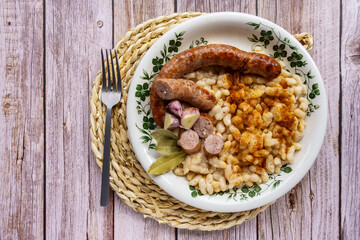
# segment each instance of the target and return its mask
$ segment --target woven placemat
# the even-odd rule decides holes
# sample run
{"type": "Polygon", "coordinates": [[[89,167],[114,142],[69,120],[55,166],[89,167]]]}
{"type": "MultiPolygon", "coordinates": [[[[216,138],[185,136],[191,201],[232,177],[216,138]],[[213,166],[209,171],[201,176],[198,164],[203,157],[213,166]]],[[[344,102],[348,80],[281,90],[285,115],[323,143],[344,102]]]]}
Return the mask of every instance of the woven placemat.
{"type": "MultiPolygon", "coordinates": [[[[239,225],[248,220],[253,218],[262,211],[267,208],[270,204],[253,210],[233,213],[222,213],[206,211],[192,207],[184,203],[179,201],[168,194],[157,185],[144,170],[136,158],[128,136],[126,120],[126,105],[127,95],[131,79],[138,64],[146,52],[155,41],[171,28],[180,23],[188,19],[201,15],[203,13],[197,13],[188,12],[184,13],[177,13],[152,19],[137,26],[129,31],[125,35],[116,46],[117,54],[121,56],[119,60],[121,67],[122,84],[123,88],[123,96],[120,104],[116,105],[112,113],[110,168],[110,184],[112,188],[125,203],[136,211],[141,212],[144,216],[153,218],[160,223],[166,223],[174,227],[186,229],[211,230],[219,230],[229,228],[236,225],[239,225]]],[[[100,96],[102,79],[100,70],[93,84],[90,102],[90,124],[91,146],[95,156],[96,162],[101,169],[102,165],[106,108],[102,105],[100,96]]],[[[310,35],[303,33],[304,34],[294,35],[308,50],[312,45],[312,39],[310,35]]]]}

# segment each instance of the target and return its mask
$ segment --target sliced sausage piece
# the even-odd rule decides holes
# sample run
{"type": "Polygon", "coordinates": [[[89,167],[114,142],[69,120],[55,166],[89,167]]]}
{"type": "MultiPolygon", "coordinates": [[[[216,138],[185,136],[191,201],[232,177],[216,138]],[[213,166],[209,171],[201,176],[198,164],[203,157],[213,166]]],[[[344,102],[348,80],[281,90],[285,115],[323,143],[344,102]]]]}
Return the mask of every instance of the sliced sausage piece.
{"type": "Polygon", "coordinates": [[[193,126],[193,130],[198,134],[200,138],[206,138],[213,133],[214,129],[213,123],[211,118],[208,114],[204,113],[201,113],[200,118],[197,120],[193,126]]]}
{"type": "Polygon", "coordinates": [[[182,101],[188,102],[193,106],[198,108],[202,111],[208,111],[212,109],[216,103],[216,99],[215,96],[205,89],[200,87],[196,85],[193,81],[184,79],[174,79],[168,78],[170,79],[158,79],[153,83],[153,87],[154,87],[157,94],[161,99],[166,100],[172,100],[176,99],[182,101]]]}
{"type": "Polygon", "coordinates": [[[212,156],[217,155],[222,151],[224,144],[223,138],[218,135],[214,134],[213,135],[209,135],[205,140],[203,145],[203,149],[204,151],[207,156],[212,156]]]}
{"type": "Polygon", "coordinates": [[[179,144],[182,149],[189,155],[197,153],[201,150],[201,145],[199,137],[195,131],[191,130],[187,130],[181,134],[181,136],[179,140],[179,144]]]}

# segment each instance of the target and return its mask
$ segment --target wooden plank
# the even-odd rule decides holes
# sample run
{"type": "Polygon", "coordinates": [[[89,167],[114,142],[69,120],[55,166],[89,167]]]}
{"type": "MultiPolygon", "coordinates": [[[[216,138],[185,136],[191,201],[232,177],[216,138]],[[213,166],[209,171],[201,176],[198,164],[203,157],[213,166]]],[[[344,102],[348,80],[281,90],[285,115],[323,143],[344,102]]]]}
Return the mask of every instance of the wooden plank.
{"type": "Polygon", "coordinates": [[[43,221],[44,215],[44,120],[43,93],[44,81],[43,52],[44,48],[43,39],[43,2],[29,0],[31,1],[1,1],[0,8],[0,75],[2,86],[0,93],[1,104],[0,119],[0,131],[2,136],[0,140],[0,180],[1,184],[0,195],[0,239],[42,239],[44,227],[43,221]]]}
{"type": "MultiPolygon", "coordinates": [[[[175,239],[175,229],[163,224],[160,224],[154,220],[149,218],[145,219],[143,218],[142,214],[136,212],[123,203],[121,199],[115,195],[114,200],[114,239],[135,239],[133,240],[142,239],[175,239]]],[[[126,32],[131,28],[147,20],[163,15],[172,13],[174,9],[174,5],[173,1],[159,0],[151,0],[147,1],[135,0],[116,0],[114,3],[114,39],[115,45],[126,32]]]]}
{"type": "Polygon", "coordinates": [[[131,208],[126,205],[119,197],[115,195],[114,204],[114,239],[125,239],[129,240],[148,239],[164,240],[175,239],[175,229],[165,224],[160,224],[153,219],[149,218],[144,218],[143,214],[136,212],[131,208]]]}
{"type": "Polygon", "coordinates": [[[311,53],[324,79],[329,103],[329,118],[327,128],[327,132],[321,152],[310,172],[290,193],[280,199],[269,209],[263,215],[259,215],[259,233],[260,239],[311,239],[333,239],[339,236],[339,154],[338,138],[339,130],[338,114],[339,104],[339,61],[339,3],[324,1],[280,1],[258,0],[258,12],[260,16],[273,21],[293,33],[308,32],[313,35],[315,44],[311,53]],[[326,28],[326,34],[323,33],[326,28]]]}
{"type": "Polygon", "coordinates": [[[110,48],[112,44],[112,8],[111,1],[101,2],[93,0],[84,2],[74,1],[46,1],[46,98],[46,238],[51,239],[113,239],[113,205],[112,200],[107,208],[99,207],[101,174],[95,163],[90,147],[89,136],[89,97],[91,85],[100,66],[100,47],[110,48]]]}
{"type": "Polygon", "coordinates": [[[167,14],[173,13],[174,9],[174,5],[173,1],[161,0],[149,0],[145,1],[139,0],[114,0],[114,41],[115,45],[120,39],[129,29],[134,27],[141,23],[150,19],[155,18],[167,14]]]}
{"type": "MultiPolygon", "coordinates": [[[[177,8],[178,12],[194,11],[205,12],[233,11],[238,12],[243,12],[252,14],[256,14],[256,0],[239,1],[241,0],[229,0],[221,1],[223,0],[209,1],[200,1],[178,0],[177,3],[178,4],[177,8]]],[[[246,222],[242,225],[225,230],[212,232],[193,231],[178,229],[178,240],[193,239],[244,239],[244,235],[248,239],[257,239],[257,218],[253,219],[253,220],[246,222]]]]}
{"type": "Polygon", "coordinates": [[[360,31],[359,27],[360,19],[360,5],[359,1],[352,0],[350,1],[342,1],[342,26],[341,37],[342,41],[341,46],[341,81],[342,91],[341,118],[342,122],[341,145],[341,220],[341,239],[360,239],[360,186],[358,183],[360,180],[359,174],[360,170],[360,152],[359,148],[360,144],[360,109],[359,105],[360,99],[360,74],[360,50],[359,45],[360,31]]]}
{"type": "Polygon", "coordinates": [[[187,0],[177,0],[177,11],[180,12],[192,11],[201,12],[214,12],[229,11],[242,12],[252,14],[256,14],[256,0],[247,0],[243,1],[239,0],[187,0]]]}
{"type": "Polygon", "coordinates": [[[191,240],[196,239],[213,240],[224,239],[229,240],[229,239],[233,240],[248,239],[257,239],[257,232],[256,228],[257,224],[257,218],[253,219],[242,224],[243,225],[233,227],[225,230],[213,231],[186,230],[182,229],[178,229],[178,240],[191,240]]]}

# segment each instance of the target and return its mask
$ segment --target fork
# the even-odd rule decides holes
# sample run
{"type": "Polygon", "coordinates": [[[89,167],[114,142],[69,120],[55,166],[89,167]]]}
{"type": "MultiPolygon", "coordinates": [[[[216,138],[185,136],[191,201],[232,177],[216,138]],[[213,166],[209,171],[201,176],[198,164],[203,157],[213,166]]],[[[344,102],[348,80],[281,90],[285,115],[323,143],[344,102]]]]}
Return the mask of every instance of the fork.
{"type": "Polygon", "coordinates": [[[116,50],[115,51],[115,56],[117,72],[116,77],[115,74],[113,61],[112,54],[112,50],[109,50],[110,54],[111,64],[109,64],[110,60],[109,61],[108,50],[105,49],[106,55],[106,63],[108,72],[108,77],[106,78],[105,66],[103,50],[101,50],[102,64],[102,86],[101,99],[103,103],[106,107],[106,113],[105,134],[104,143],[103,164],[102,171],[101,194],[101,206],[107,206],[109,202],[109,183],[110,161],[110,141],[111,119],[111,111],[114,105],[115,105],[120,101],[121,97],[121,79],[120,72],[116,50]],[[110,70],[111,68],[113,82],[111,90],[111,77],[110,70]]]}

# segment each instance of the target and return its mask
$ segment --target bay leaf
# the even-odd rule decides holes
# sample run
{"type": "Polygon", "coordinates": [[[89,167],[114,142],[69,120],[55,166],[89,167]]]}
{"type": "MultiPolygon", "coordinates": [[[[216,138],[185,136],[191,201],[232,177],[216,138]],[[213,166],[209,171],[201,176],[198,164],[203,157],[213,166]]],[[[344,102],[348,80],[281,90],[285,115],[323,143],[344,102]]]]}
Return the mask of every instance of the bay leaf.
{"type": "Polygon", "coordinates": [[[150,134],[157,142],[158,144],[161,141],[165,140],[169,140],[173,139],[174,140],[178,140],[178,136],[174,133],[168,130],[162,129],[160,129],[155,131],[150,134]]]}
{"type": "Polygon", "coordinates": [[[155,149],[158,153],[165,155],[172,153],[181,151],[181,149],[177,144],[177,140],[173,139],[171,140],[163,140],[157,143],[157,145],[155,149]]]}
{"type": "Polygon", "coordinates": [[[185,152],[181,151],[179,152],[177,152],[169,154],[165,156],[159,157],[156,162],[151,165],[148,171],[149,174],[159,175],[167,172],[173,169],[181,163],[185,158],[187,154],[185,152]]]}

